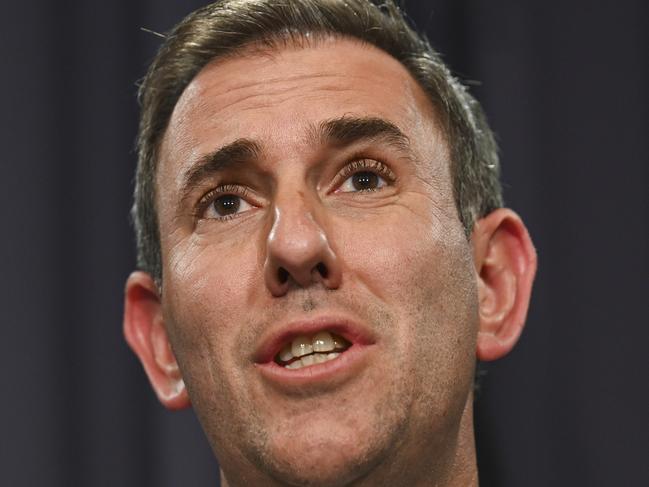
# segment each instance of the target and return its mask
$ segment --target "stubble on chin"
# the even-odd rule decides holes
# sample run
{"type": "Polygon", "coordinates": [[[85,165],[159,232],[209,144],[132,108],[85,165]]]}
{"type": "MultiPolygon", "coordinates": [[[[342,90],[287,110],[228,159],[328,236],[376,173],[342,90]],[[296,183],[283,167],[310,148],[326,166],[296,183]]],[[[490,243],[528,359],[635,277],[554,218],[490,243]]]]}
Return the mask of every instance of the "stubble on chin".
{"type": "MultiPolygon", "coordinates": [[[[403,401],[409,385],[393,376],[387,388],[389,394],[385,395],[368,410],[359,411],[355,405],[343,406],[335,417],[330,418],[333,426],[340,427],[343,423],[347,429],[338,435],[307,436],[302,434],[298,439],[283,431],[275,431],[270,434],[262,428],[253,428],[261,433],[249,443],[243,452],[251,463],[258,466],[269,477],[275,480],[278,485],[295,485],[317,487],[331,487],[351,485],[363,485],[363,479],[377,470],[380,465],[390,461],[390,457],[400,450],[404,440],[404,434],[409,428],[409,409],[407,401],[403,401]]],[[[366,485],[380,485],[375,480],[366,485]]]]}

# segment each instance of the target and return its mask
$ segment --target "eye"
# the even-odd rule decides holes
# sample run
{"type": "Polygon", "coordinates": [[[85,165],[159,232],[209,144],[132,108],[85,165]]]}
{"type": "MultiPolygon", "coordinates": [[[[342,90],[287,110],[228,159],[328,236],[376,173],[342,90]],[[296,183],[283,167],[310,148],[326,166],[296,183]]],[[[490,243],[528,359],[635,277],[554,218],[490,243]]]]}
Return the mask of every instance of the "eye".
{"type": "Polygon", "coordinates": [[[370,171],[359,171],[346,179],[340,187],[340,192],[349,192],[372,191],[379,189],[387,185],[387,182],[382,177],[375,173],[370,171]]]}
{"type": "Polygon", "coordinates": [[[250,210],[256,208],[246,200],[247,192],[244,188],[233,186],[219,187],[211,191],[201,198],[198,208],[198,213],[201,218],[221,220],[227,220],[233,218],[250,210]]]}
{"type": "Polygon", "coordinates": [[[253,207],[238,195],[228,194],[217,198],[212,202],[211,207],[218,217],[225,217],[249,210],[253,207]]]}
{"type": "Polygon", "coordinates": [[[344,167],[338,177],[341,182],[337,192],[349,193],[360,192],[368,192],[380,190],[394,182],[396,178],[390,169],[385,164],[374,160],[365,159],[355,161],[344,167]]]}

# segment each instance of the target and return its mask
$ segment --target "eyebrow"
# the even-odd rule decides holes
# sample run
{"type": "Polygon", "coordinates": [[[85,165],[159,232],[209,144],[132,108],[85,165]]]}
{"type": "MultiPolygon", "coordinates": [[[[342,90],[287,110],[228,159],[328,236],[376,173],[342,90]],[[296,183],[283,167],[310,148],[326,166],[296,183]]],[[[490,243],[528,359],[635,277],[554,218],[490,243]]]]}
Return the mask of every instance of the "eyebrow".
{"type": "Polygon", "coordinates": [[[332,144],[337,145],[344,146],[365,140],[375,140],[382,139],[394,146],[400,151],[410,152],[410,140],[396,125],[391,122],[381,118],[375,117],[365,117],[343,116],[338,118],[327,120],[320,123],[317,127],[316,132],[316,136],[321,144],[326,145],[332,144]]]}
{"type": "MultiPolygon", "coordinates": [[[[343,116],[333,119],[325,120],[313,127],[310,136],[313,141],[323,146],[331,145],[340,146],[346,146],[366,140],[383,140],[397,149],[410,154],[410,140],[395,124],[382,118],[372,117],[343,116]]],[[[240,138],[217,149],[199,158],[186,172],[180,193],[181,197],[181,206],[189,197],[194,187],[215,174],[226,170],[234,166],[243,165],[259,160],[263,154],[262,146],[256,141],[245,138],[240,138]]]]}
{"type": "Polygon", "coordinates": [[[258,143],[252,140],[244,138],[240,138],[223,146],[218,149],[199,158],[185,174],[184,181],[181,190],[181,201],[185,201],[189,196],[193,188],[200,183],[214,174],[225,170],[233,166],[244,164],[259,159],[262,153],[262,149],[258,143]]]}

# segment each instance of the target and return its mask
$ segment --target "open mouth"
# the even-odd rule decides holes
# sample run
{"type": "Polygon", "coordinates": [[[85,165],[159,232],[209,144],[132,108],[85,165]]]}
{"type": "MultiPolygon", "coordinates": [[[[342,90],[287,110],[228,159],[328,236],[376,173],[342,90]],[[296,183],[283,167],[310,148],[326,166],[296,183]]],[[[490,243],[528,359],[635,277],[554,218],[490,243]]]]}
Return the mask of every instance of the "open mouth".
{"type": "Polygon", "coordinates": [[[280,351],[275,357],[275,362],[279,365],[287,369],[298,369],[334,360],[347,350],[351,345],[348,341],[336,334],[328,331],[320,331],[312,336],[304,335],[298,336],[283,346],[280,351]]]}

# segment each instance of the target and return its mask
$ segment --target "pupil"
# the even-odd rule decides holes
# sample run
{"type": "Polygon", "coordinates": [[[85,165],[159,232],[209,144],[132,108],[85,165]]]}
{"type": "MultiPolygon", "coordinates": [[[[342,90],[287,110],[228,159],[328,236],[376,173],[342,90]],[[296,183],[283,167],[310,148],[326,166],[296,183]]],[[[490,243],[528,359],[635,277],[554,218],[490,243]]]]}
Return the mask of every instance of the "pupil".
{"type": "Polygon", "coordinates": [[[363,172],[359,172],[353,175],[352,180],[353,185],[356,190],[360,190],[375,189],[378,185],[378,176],[374,173],[365,171],[363,172]]]}
{"type": "Polygon", "coordinates": [[[232,195],[227,195],[217,198],[214,202],[214,206],[217,213],[221,216],[223,216],[234,213],[239,209],[240,203],[239,197],[232,195]]]}

